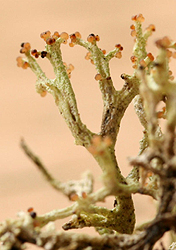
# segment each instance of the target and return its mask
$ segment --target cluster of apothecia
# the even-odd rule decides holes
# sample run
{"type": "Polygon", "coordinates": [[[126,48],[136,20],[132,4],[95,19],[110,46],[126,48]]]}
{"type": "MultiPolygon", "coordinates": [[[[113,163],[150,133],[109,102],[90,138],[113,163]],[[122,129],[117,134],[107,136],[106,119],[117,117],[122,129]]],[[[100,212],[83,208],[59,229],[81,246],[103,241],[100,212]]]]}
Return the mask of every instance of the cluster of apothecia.
{"type": "Polygon", "coordinates": [[[67,65],[65,62],[63,63],[66,69],[66,73],[67,72],[69,79],[71,77],[71,73],[74,69],[74,66],[71,64],[67,65]]]}
{"type": "Polygon", "coordinates": [[[100,41],[100,37],[97,35],[91,34],[87,37],[87,41],[93,44],[98,41],[100,41]]]}
{"type": "MultiPolygon", "coordinates": [[[[81,34],[78,32],[76,32],[70,35],[71,42],[69,44],[70,47],[75,47],[73,46],[77,43],[78,39],[81,39],[81,34]]],[[[94,35],[93,33],[91,34],[87,37],[87,41],[91,43],[91,44],[95,44],[98,41],[100,41],[100,37],[98,35],[94,35]]],[[[94,64],[94,62],[91,56],[91,52],[87,52],[87,53],[85,57],[86,60],[89,60],[90,58],[91,63],[94,64]]],[[[101,51],[105,54],[106,54],[106,51],[104,50],[101,51]]]]}
{"type": "MultiPolygon", "coordinates": [[[[154,61],[154,55],[153,57],[152,53],[148,53],[145,59],[141,59],[139,63],[139,66],[143,68],[146,68],[150,62],[154,61]]],[[[133,56],[130,57],[131,62],[135,65],[131,66],[135,69],[139,68],[138,67],[136,63],[138,62],[138,58],[137,57],[133,55],[133,56]]]]}
{"type": "MultiPolygon", "coordinates": [[[[132,16],[131,20],[132,18],[132,22],[133,21],[141,23],[145,21],[145,19],[142,14],[137,14],[139,15],[132,16]]],[[[150,36],[156,29],[155,28],[155,25],[151,24],[145,29],[145,32],[149,32],[150,36]]],[[[132,24],[130,27],[131,31],[131,36],[134,37],[135,37],[137,33],[136,34],[135,25],[132,24]]]]}
{"type": "Polygon", "coordinates": [[[33,219],[33,226],[35,227],[39,227],[40,225],[39,221],[37,219],[37,213],[35,212],[33,207],[29,207],[27,210],[27,211],[32,219],[33,219]]]}
{"type": "MultiPolygon", "coordinates": [[[[132,18],[130,18],[134,21],[139,22],[144,22],[145,19],[142,14],[137,14],[139,15],[132,16],[132,18]]],[[[137,33],[136,34],[135,26],[133,25],[131,25],[130,28],[132,31],[131,32],[131,36],[134,37],[135,37],[137,33]]]]}
{"type": "Polygon", "coordinates": [[[77,41],[77,39],[81,39],[81,35],[78,31],[70,35],[70,38],[71,42],[69,44],[70,47],[74,47],[74,46],[77,41]]]}
{"type": "Polygon", "coordinates": [[[27,211],[33,219],[36,218],[37,214],[34,210],[34,208],[33,207],[29,207],[27,210],[27,211]]]}
{"type": "MultiPolygon", "coordinates": [[[[166,36],[161,39],[158,39],[155,43],[158,48],[163,49],[166,51],[166,55],[169,61],[172,59],[170,58],[172,58],[176,59],[176,52],[173,52],[169,49],[176,49],[176,43],[172,41],[169,37],[166,36]]],[[[170,69],[168,72],[169,78],[170,80],[174,80],[174,75],[173,77],[172,72],[170,69]]]]}
{"type": "Polygon", "coordinates": [[[157,117],[160,118],[166,119],[166,107],[164,107],[166,106],[162,107],[162,110],[157,112],[157,117]]]}
{"type": "MultiPolygon", "coordinates": [[[[57,38],[61,37],[63,39],[62,43],[66,44],[69,37],[68,33],[64,32],[63,31],[60,35],[56,30],[52,36],[50,31],[45,31],[40,34],[40,36],[48,45],[52,45],[56,42],[57,38]]],[[[35,49],[34,49],[30,51],[31,47],[30,43],[26,42],[27,43],[22,43],[21,46],[20,53],[25,54],[31,52],[31,55],[37,58],[40,56],[42,57],[40,58],[44,58],[49,54],[45,51],[38,51],[35,49]]],[[[18,57],[17,60],[17,66],[22,67],[24,69],[25,69],[30,66],[29,65],[27,62],[23,61],[22,57],[18,57]]]]}
{"type": "MultiPolygon", "coordinates": [[[[78,40],[79,39],[81,39],[81,35],[78,31],[70,35],[71,42],[69,44],[70,47],[73,47],[78,40]]],[[[87,41],[93,44],[94,44],[98,41],[100,41],[100,37],[97,35],[91,34],[87,37],[87,41]]]]}
{"type": "MultiPolygon", "coordinates": [[[[61,37],[61,43],[62,43],[66,44],[70,36],[70,40],[69,46],[72,47],[79,42],[79,39],[81,39],[81,34],[77,31],[69,36],[68,33],[64,32],[60,33],[56,31],[52,35],[50,31],[48,30],[49,31],[41,32],[40,37],[45,41],[47,45],[54,45],[57,39],[61,37]]],[[[20,53],[25,54],[32,53],[30,54],[36,58],[40,57],[43,58],[48,57],[50,56],[48,52],[44,50],[45,51],[38,51],[35,49],[31,50],[31,46],[30,43],[26,42],[27,43],[22,43],[21,46],[20,53]]],[[[133,64],[133,68],[137,69],[139,66],[143,67],[147,67],[148,64],[154,60],[153,54],[149,53],[148,53],[146,58],[141,60],[140,62],[139,62],[137,57],[133,55],[131,58],[130,58],[133,64]]],[[[176,52],[171,52],[168,48],[173,48],[173,44],[172,47],[171,46],[171,42],[169,38],[168,37],[164,37],[164,38],[157,41],[156,42],[157,47],[164,48],[167,50],[167,55],[169,59],[171,57],[176,58],[176,52]]],[[[137,23],[141,23],[145,20],[142,14],[140,14],[133,16],[132,19],[135,23],[130,26],[131,31],[131,35],[134,37],[137,35],[136,26],[137,23]]],[[[30,66],[28,62],[21,57],[17,57],[17,65],[22,68],[26,70],[30,66]]],[[[91,34],[87,37],[87,42],[91,43],[92,45],[96,44],[96,42],[100,41],[100,39],[99,35],[91,34]]],[[[122,56],[121,50],[122,52],[123,48],[120,44],[116,44],[115,47],[117,50],[113,57],[115,57],[120,59],[122,56]]],[[[155,30],[155,26],[151,23],[146,29],[144,33],[144,34],[148,33],[148,35],[151,35],[155,30]]],[[[68,65],[64,64],[66,68],[67,73],[69,77],[70,78],[72,70],[74,69],[73,65],[68,65]]],[[[91,52],[89,51],[88,51],[85,57],[86,60],[90,60],[90,61],[93,65],[94,63],[91,52]]],[[[102,76],[100,74],[96,74],[95,79],[96,81],[102,80],[102,76]]],[[[104,55],[106,55],[106,51],[105,50],[101,50],[104,55]]],[[[176,49],[176,43],[174,46],[175,46],[176,49]]]]}
{"type": "MultiPolygon", "coordinates": [[[[28,62],[24,61],[22,57],[21,58],[20,56],[16,58],[17,64],[18,67],[22,67],[23,69],[27,69],[29,66],[28,62]]],[[[26,42],[27,43],[22,43],[21,46],[20,53],[25,54],[30,52],[31,47],[30,43],[26,42]]]]}
{"type": "MultiPolygon", "coordinates": [[[[70,41],[69,45],[71,47],[72,47],[77,43],[80,38],[81,40],[81,34],[77,31],[69,36],[67,32],[63,32],[59,34],[56,30],[52,36],[50,30],[43,32],[39,36],[45,41],[47,45],[51,45],[55,44],[55,43],[58,38],[62,38],[63,39],[62,43],[66,44],[70,36],[71,43],[70,41]]],[[[48,57],[50,56],[48,52],[46,51],[37,51],[37,49],[33,49],[31,50],[30,51],[31,47],[30,43],[22,43],[21,46],[20,53],[25,53],[23,54],[29,53],[36,58],[40,57],[43,58],[48,57]]],[[[18,57],[17,60],[17,65],[22,68],[25,69],[29,67],[30,67],[29,63],[22,58],[23,57],[18,57]]],[[[88,42],[94,45],[96,42],[100,41],[100,39],[99,35],[94,35],[92,32],[87,38],[87,42],[88,42]]],[[[115,57],[120,59],[122,56],[121,52],[123,48],[120,44],[116,44],[115,47],[117,50],[113,57],[115,57]]],[[[75,67],[71,64],[67,65],[68,64],[64,63],[69,78],[71,77],[71,73],[74,68],[75,67]]],[[[88,60],[90,59],[91,63],[94,64],[94,62],[91,55],[91,52],[87,52],[85,59],[88,60]]],[[[101,74],[97,74],[95,77],[96,80],[102,80],[101,74]]],[[[102,50],[100,49],[104,55],[106,54],[106,50],[102,50]]],[[[46,95],[41,95],[44,96],[46,95]]]]}
{"type": "MultiPolygon", "coordinates": [[[[139,23],[144,22],[145,19],[142,14],[139,14],[131,17],[132,21],[139,22],[139,23]]],[[[152,31],[153,33],[156,29],[155,30],[155,25],[151,24],[145,29],[145,32],[148,32],[150,36],[151,34],[152,36],[152,31]]],[[[135,25],[132,24],[130,27],[131,31],[131,36],[134,37],[135,37],[137,33],[136,34],[135,25]]]]}
{"type": "Polygon", "coordinates": [[[84,192],[81,193],[81,197],[79,197],[77,193],[74,192],[69,195],[69,199],[72,201],[76,201],[80,198],[84,198],[83,199],[87,198],[87,194],[88,193],[84,192]]]}
{"type": "MultiPolygon", "coordinates": [[[[92,44],[94,44],[98,41],[100,41],[100,37],[98,35],[94,35],[93,33],[91,34],[87,37],[87,41],[91,43],[92,44]]],[[[86,60],[90,60],[91,63],[94,64],[94,62],[92,58],[91,52],[87,52],[85,58],[86,60]]],[[[103,54],[106,54],[106,50],[102,50],[103,54]]]]}
{"type": "MultiPolygon", "coordinates": [[[[171,48],[175,48],[176,50],[176,43],[174,43],[166,36],[156,41],[156,45],[158,48],[162,48],[166,50],[166,56],[170,59],[171,57],[176,58],[176,52],[173,52],[168,49],[171,48]]],[[[134,55],[130,58],[133,64],[133,68],[137,69],[138,67],[139,66],[145,68],[147,67],[150,62],[154,61],[154,56],[150,53],[148,53],[146,58],[141,60],[140,61],[138,66],[137,67],[138,59],[135,55],[134,57],[134,55]]],[[[155,25],[151,24],[145,29],[144,34],[144,36],[147,35],[147,37],[151,35],[156,30],[155,25]]],[[[133,21],[141,23],[142,22],[145,20],[142,14],[139,14],[132,17],[132,19],[133,21]]],[[[135,25],[132,24],[130,27],[131,31],[131,36],[136,37],[137,33],[136,30],[135,25]]],[[[170,70],[169,73],[169,77],[172,81],[173,79],[173,77],[170,70]]]]}
{"type": "Polygon", "coordinates": [[[27,53],[31,48],[31,47],[30,43],[26,42],[27,43],[22,43],[21,46],[20,53],[27,53]]]}
{"type": "MultiPolygon", "coordinates": [[[[116,44],[115,47],[117,51],[115,53],[114,57],[118,58],[119,60],[122,56],[121,50],[122,52],[123,48],[121,45],[122,44],[116,44]]],[[[103,79],[101,75],[101,73],[100,75],[99,73],[95,75],[95,80],[97,81],[101,81],[103,79]]],[[[85,58],[87,59],[85,60],[89,60],[90,58],[92,64],[93,62],[93,60],[91,58],[91,53],[89,52],[87,53],[85,58]]],[[[102,53],[105,54],[106,54],[106,50],[102,50],[102,53]]]]}
{"type": "MultiPolygon", "coordinates": [[[[154,55],[153,57],[152,53],[148,53],[146,58],[141,60],[140,61],[140,62],[138,62],[138,58],[134,55],[130,57],[130,59],[133,64],[133,68],[136,69],[138,68],[138,66],[137,64],[139,63],[139,66],[144,67],[144,68],[148,66],[147,65],[151,62],[154,61],[154,55]]],[[[144,22],[145,19],[142,14],[139,14],[131,17],[132,21],[135,21],[135,23],[140,23],[144,22]]],[[[147,33],[149,37],[151,35],[153,34],[151,33],[155,31],[155,26],[152,24],[150,24],[146,29],[144,33],[144,34],[147,33]]],[[[137,33],[136,28],[134,24],[133,23],[130,27],[131,31],[131,35],[132,37],[136,37],[137,35],[137,33]]],[[[136,38],[135,40],[136,43],[136,38]]]]}
{"type": "Polygon", "coordinates": [[[171,40],[166,36],[161,39],[159,39],[155,42],[157,47],[160,48],[167,49],[171,44],[171,40]]]}
{"type": "Polygon", "coordinates": [[[119,49],[118,50],[115,55],[116,58],[120,59],[122,57],[122,53],[120,52],[123,50],[123,46],[122,48],[121,44],[117,44],[116,43],[115,48],[119,49]]]}
{"type": "Polygon", "coordinates": [[[23,69],[27,69],[29,66],[28,62],[24,61],[22,57],[21,58],[20,56],[16,58],[17,64],[17,66],[23,68],[23,69]]]}
{"type": "Polygon", "coordinates": [[[39,58],[37,57],[41,56],[41,58],[45,58],[46,57],[48,53],[45,51],[40,51],[42,52],[35,50],[37,49],[33,49],[32,51],[31,49],[31,56],[32,54],[35,58],[39,58]]]}
{"type": "Polygon", "coordinates": [[[52,36],[50,31],[44,31],[46,32],[42,32],[40,35],[41,38],[44,39],[44,42],[45,40],[46,44],[51,45],[53,45],[59,37],[63,39],[62,43],[67,44],[67,39],[68,41],[69,37],[68,33],[64,32],[63,31],[60,35],[59,32],[55,31],[53,35],[52,36]]]}

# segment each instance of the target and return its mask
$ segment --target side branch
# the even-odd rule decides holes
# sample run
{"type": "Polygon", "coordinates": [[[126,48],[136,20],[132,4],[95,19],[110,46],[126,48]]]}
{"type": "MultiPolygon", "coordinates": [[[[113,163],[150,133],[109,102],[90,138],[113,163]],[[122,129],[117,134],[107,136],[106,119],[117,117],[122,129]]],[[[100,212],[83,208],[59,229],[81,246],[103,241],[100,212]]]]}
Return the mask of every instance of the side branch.
{"type": "Polygon", "coordinates": [[[22,249],[25,242],[28,242],[46,249],[55,250],[63,249],[70,250],[68,249],[77,250],[83,249],[98,250],[108,249],[113,250],[140,250],[142,249],[151,250],[156,241],[160,239],[164,234],[166,232],[171,229],[176,230],[176,215],[166,215],[156,219],[142,232],[131,236],[126,234],[120,235],[91,236],[87,235],[79,234],[74,234],[62,232],[55,232],[53,225],[49,225],[43,233],[40,228],[35,229],[35,224],[33,219],[28,215],[23,215],[20,219],[16,220],[12,220],[7,222],[3,222],[0,226],[0,236],[3,243],[3,249],[22,249]]]}
{"type": "Polygon", "coordinates": [[[135,77],[124,74],[121,76],[124,81],[125,79],[125,84],[122,90],[116,92],[116,94],[113,99],[112,102],[105,102],[104,105],[103,115],[101,127],[101,135],[103,136],[107,135],[111,137],[114,144],[116,141],[116,139],[119,131],[121,119],[122,119],[125,112],[127,108],[133,99],[139,92],[139,80],[135,77]]]}
{"type": "Polygon", "coordinates": [[[90,145],[91,140],[93,133],[89,130],[87,128],[82,122],[78,110],[74,92],[71,85],[70,80],[67,73],[66,68],[63,62],[60,47],[60,45],[64,39],[60,38],[54,44],[50,45],[46,45],[46,49],[47,57],[50,61],[54,69],[56,77],[53,81],[46,78],[35,59],[30,55],[29,50],[26,54],[28,61],[30,67],[36,75],[38,80],[36,87],[38,92],[41,93],[44,91],[50,92],[53,96],[58,107],[60,112],[64,118],[75,139],[76,144],[86,146],[90,145]]]}
{"type": "Polygon", "coordinates": [[[75,181],[77,180],[72,180],[64,183],[56,179],[52,176],[44,165],[41,161],[29,148],[26,144],[24,140],[22,138],[21,142],[21,146],[25,153],[34,163],[46,179],[52,187],[61,192],[65,195],[71,200],[76,196],[78,199],[77,195],[78,196],[82,197],[82,194],[86,194],[87,195],[93,192],[93,177],[91,173],[90,172],[86,172],[82,178],[81,180],[75,181]]]}

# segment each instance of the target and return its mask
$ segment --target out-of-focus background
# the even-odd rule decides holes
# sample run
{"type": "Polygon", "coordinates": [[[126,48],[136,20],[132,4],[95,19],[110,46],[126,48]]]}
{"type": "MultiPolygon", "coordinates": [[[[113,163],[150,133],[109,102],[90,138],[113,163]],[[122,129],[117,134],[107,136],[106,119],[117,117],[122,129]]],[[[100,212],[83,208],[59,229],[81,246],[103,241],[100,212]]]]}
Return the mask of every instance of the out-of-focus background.
{"type": "MultiPolygon", "coordinates": [[[[79,30],[85,40],[90,33],[98,34],[100,38],[99,46],[108,51],[114,48],[115,43],[121,43],[124,48],[122,59],[112,59],[111,64],[112,77],[116,88],[120,89],[124,82],[119,76],[123,73],[133,74],[132,65],[129,58],[132,54],[133,39],[130,35],[131,16],[140,13],[145,16],[144,28],[151,23],[156,25],[156,31],[148,41],[148,51],[154,53],[158,52],[153,43],[156,39],[167,35],[176,41],[175,25],[176,21],[175,8],[176,10],[176,0],[123,0],[31,0],[27,1],[17,0],[0,0],[0,18],[1,22],[0,29],[1,34],[0,45],[0,153],[0,221],[10,217],[15,218],[17,212],[21,210],[26,211],[28,207],[34,207],[38,214],[42,214],[51,210],[65,207],[71,204],[65,197],[51,188],[28,158],[24,154],[19,146],[20,137],[24,138],[29,146],[42,160],[56,178],[63,181],[80,178],[81,174],[88,169],[93,172],[96,180],[95,189],[101,186],[101,171],[96,163],[85,149],[79,146],[75,146],[73,137],[59,113],[52,97],[48,94],[45,98],[41,98],[35,91],[35,76],[29,69],[23,70],[16,66],[16,58],[19,54],[20,44],[24,42],[30,42],[32,47],[40,50],[44,49],[44,43],[39,34],[46,30],[72,33],[79,30]]],[[[71,63],[75,66],[71,79],[76,96],[82,120],[93,131],[98,132],[100,128],[102,105],[101,95],[94,77],[96,73],[94,66],[84,59],[86,52],[82,47],[76,46],[72,49],[67,45],[62,45],[64,62],[71,63]]],[[[122,122],[116,148],[117,158],[123,174],[126,176],[130,170],[126,157],[138,155],[139,141],[142,136],[142,128],[133,110],[133,106],[131,104],[122,122]]],[[[151,219],[155,213],[155,205],[150,198],[135,195],[134,199],[138,222],[151,219]]],[[[50,64],[45,60],[38,59],[47,75],[52,78],[54,75],[50,64]]],[[[109,198],[106,205],[110,209],[113,205],[113,198],[109,198]]],[[[58,230],[68,218],[56,223],[58,230]]],[[[85,229],[82,231],[94,234],[94,229],[85,229]]]]}

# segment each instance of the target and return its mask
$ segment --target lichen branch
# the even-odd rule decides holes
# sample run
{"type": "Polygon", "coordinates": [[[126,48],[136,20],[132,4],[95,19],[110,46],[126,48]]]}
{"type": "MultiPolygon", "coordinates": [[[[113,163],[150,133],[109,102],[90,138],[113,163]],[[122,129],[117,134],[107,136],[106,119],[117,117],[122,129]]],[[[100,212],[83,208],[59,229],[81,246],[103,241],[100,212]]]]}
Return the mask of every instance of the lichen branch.
{"type": "Polygon", "coordinates": [[[32,152],[26,144],[24,140],[22,138],[21,142],[21,146],[24,151],[27,155],[34,163],[41,172],[46,179],[52,187],[61,192],[65,195],[70,199],[72,200],[75,195],[82,196],[83,193],[87,194],[85,195],[92,193],[93,189],[93,177],[91,173],[90,172],[86,172],[81,180],[77,181],[72,180],[64,183],[56,179],[49,173],[47,169],[43,164],[39,158],[32,152]]]}
{"type": "Polygon", "coordinates": [[[169,67],[170,58],[176,56],[171,50],[176,48],[176,43],[165,37],[156,41],[158,52],[156,58],[146,50],[147,40],[155,30],[155,26],[151,24],[143,31],[142,23],[144,19],[143,14],[132,16],[131,35],[136,38],[131,59],[135,71],[131,76],[125,73],[120,76],[125,82],[121,90],[115,89],[110,73],[109,61],[115,57],[121,59],[123,47],[119,44],[115,44],[115,49],[107,53],[97,45],[100,39],[98,35],[90,34],[85,42],[81,37],[80,33],[76,32],[70,35],[71,42],[69,44],[71,48],[77,45],[84,47],[87,51],[86,58],[94,64],[97,72],[95,79],[98,83],[102,95],[103,105],[101,128],[99,133],[91,132],[82,122],[78,110],[75,96],[70,79],[74,66],[63,62],[61,51],[62,44],[66,44],[69,36],[66,32],[52,34],[48,30],[40,35],[46,43],[44,51],[31,50],[29,43],[22,43],[20,52],[25,54],[26,58],[17,57],[17,64],[24,69],[30,67],[37,77],[36,90],[44,97],[47,91],[52,94],[58,108],[75,139],[76,144],[84,146],[96,160],[103,172],[102,177],[103,187],[93,193],[93,178],[89,172],[80,180],[63,183],[52,176],[41,161],[28,147],[23,140],[21,144],[24,151],[35,164],[50,184],[69,198],[74,203],[67,208],[54,210],[43,215],[38,215],[30,208],[27,213],[22,213],[18,219],[5,221],[0,227],[0,236],[3,243],[3,250],[20,249],[24,247],[23,242],[30,242],[49,250],[62,249],[84,249],[88,250],[95,249],[124,249],[136,250],[141,249],[150,250],[158,239],[162,237],[166,231],[176,231],[175,203],[176,191],[176,136],[175,132],[176,122],[176,82],[169,67]],[[129,162],[133,167],[127,178],[123,177],[116,159],[115,146],[121,122],[126,110],[133,99],[136,113],[144,129],[138,156],[129,158],[129,162]],[[156,217],[140,228],[141,232],[130,236],[134,231],[135,221],[134,207],[131,195],[137,193],[146,194],[158,201],[156,217]],[[65,230],[92,226],[102,235],[101,237],[83,236],[55,232],[49,222],[69,216],[73,217],[62,226],[65,230]],[[36,61],[39,56],[48,58],[53,67],[56,79],[48,79],[36,61]],[[97,201],[104,201],[107,196],[114,196],[115,200],[111,210],[97,205],[97,201]],[[165,119],[165,129],[161,131],[159,124],[161,118],[165,119]],[[164,107],[158,112],[158,106],[162,102],[164,107]],[[43,231],[44,224],[50,228],[43,231]]]}

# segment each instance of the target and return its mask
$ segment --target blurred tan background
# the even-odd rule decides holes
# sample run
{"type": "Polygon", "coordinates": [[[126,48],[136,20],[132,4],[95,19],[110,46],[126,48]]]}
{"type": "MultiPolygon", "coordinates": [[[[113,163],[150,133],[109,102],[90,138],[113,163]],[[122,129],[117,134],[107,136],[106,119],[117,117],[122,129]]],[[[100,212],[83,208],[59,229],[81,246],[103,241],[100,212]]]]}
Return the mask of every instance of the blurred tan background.
{"type": "MultiPolygon", "coordinates": [[[[156,32],[150,39],[148,45],[148,52],[156,52],[154,41],[166,34],[176,41],[175,25],[176,21],[176,0],[170,0],[90,0],[30,0],[26,1],[18,0],[0,0],[0,28],[1,32],[0,47],[0,79],[0,190],[0,221],[10,217],[15,218],[17,212],[21,210],[26,211],[31,205],[40,215],[55,208],[62,208],[70,204],[68,200],[50,187],[19,147],[20,138],[24,137],[27,143],[57,178],[63,181],[80,178],[81,173],[89,169],[93,172],[96,180],[95,188],[101,187],[101,181],[98,176],[102,173],[97,164],[83,148],[74,145],[74,140],[55,106],[52,96],[48,95],[42,99],[35,91],[35,76],[29,69],[23,70],[16,66],[16,57],[20,55],[19,51],[21,42],[30,42],[33,48],[44,49],[44,43],[40,37],[40,33],[47,30],[72,33],[79,30],[85,40],[90,33],[99,34],[100,38],[99,46],[108,51],[114,48],[115,43],[121,43],[124,48],[122,59],[112,59],[111,64],[112,77],[116,88],[120,89],[124,83],[120,77],[121,73],[132,73],[132,66],[129,59],[132,53],[133,39],[130,35],[131,16],[142,12],[145,18],[144,27],[152,23],[156,24],[156,32]]],[[[75,91],[82,120],[93,131],[98,132],[100,126],[102,105],[101,96],[97,83],[94,79],[95,71],[94,66],[84,59],[86,51],[78,45],[71,49],[67,44],[62,46],[64,61],[75,66],[71,80],[75,91]]],[[[142,128],[134,113],[132,104],[122,122],[116,149],[117,157],[123,173],[126,176],[130,170],[127,159],[128,156],[135,156],[138,152],[140,139],[142,135],[142,128]]],[[[134,198],[138,222],[152,218],[154,214],[154,205],[148,197],[142,198],[135,194],[134,198]]],[[[39,60],[47,76],[54,77],[52,69],[46,60],[39,60]]],[[[106,204],[110,209],[113,205],[113,199],[109,198],[106,204]]],[[[65,220],[56,223],[59,230],[65,220]]],[[[93,235],[94,229],[84,229],[88,231],[93,235]]]]}

